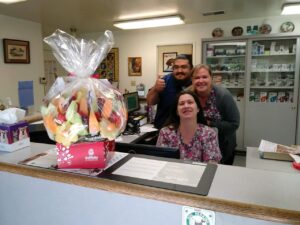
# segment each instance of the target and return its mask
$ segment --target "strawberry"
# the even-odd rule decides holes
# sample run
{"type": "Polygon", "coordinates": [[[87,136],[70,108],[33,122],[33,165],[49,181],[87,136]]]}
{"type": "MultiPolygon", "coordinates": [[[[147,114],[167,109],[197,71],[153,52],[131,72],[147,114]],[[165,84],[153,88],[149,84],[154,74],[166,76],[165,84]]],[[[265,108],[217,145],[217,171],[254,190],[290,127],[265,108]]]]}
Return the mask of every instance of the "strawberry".
{"type": "Polygon", "coordinates": [[[65,114],[59,113],[56,118],[55,121],[57,123],[61,125],[62,124],[66,121],[66,117],[65,114]]]}
{"type": "Polygon", "coordinates": [[[116,125],[116,127],[120,127],[121,125],[121,119],[117,113],[116,112],[112,112],[108,120],[116,125]]]}

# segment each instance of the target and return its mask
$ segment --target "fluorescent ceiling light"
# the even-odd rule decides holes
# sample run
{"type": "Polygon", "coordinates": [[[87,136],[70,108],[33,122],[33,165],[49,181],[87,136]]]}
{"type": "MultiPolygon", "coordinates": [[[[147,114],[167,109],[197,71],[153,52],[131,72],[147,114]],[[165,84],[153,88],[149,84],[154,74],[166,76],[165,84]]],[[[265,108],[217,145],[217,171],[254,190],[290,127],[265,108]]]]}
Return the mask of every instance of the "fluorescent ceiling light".
{"type": "Polygon", "coordinates": [[[28,1],[26,0],[0,0],[0,3],[9,4],[18,3],[19,2],[28,1]]]}
{"type": "Polygon", "coordinates": [[[131,20],[135,20],[137,18],[146,18],[161,17],[171,15],[177,15],[178,13],[179,12],[175,9],[169,9],[167,10],[151,11],[145,12],[145,11],[138,13],[132,14],[127,14],[119,16],[118,21],[131,20]]]}
{"type": "Polygon", "coordinates": [[[180,15],[172,15],[174,16],[155,17],[154,18],[140,19],[116,22],[114,25],[115,26],[121,29],[138,29],[156,27],[167,26],[183,24],[185,23],[180,15]]]}
{"type": "Polygon", "coordinates": [[[285,4],[283,5],[281,14],[284,15],[299,14],[300,14],[300,3],[292,3],[288,4],[285,4]]]}

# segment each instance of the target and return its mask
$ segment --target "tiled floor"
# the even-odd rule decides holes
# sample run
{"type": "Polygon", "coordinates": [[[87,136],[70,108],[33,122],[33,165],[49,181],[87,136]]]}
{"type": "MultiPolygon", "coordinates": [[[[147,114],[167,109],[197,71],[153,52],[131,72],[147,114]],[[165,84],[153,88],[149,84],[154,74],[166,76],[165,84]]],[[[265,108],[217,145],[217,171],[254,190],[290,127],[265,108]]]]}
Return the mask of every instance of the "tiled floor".
{"type": "Polygon", "coordinates": [[[245,167],[246,165],[246,156],[236,155],[234,159],[234,161],[233,165],[236,166],[245,167]]]}

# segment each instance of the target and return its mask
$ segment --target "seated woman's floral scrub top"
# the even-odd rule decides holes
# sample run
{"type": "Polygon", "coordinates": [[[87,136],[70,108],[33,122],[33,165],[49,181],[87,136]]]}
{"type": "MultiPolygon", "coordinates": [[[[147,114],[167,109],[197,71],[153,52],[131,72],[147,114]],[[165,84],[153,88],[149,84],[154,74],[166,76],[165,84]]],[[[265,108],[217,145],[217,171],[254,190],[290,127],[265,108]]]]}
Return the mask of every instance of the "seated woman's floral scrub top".
{"type": "Polygon", "coordinates": [[[215,130],[209,127],[199,123],[196,132],[190,143],[184,143],[181,135],[179,131],[170,126],[161,129],[159,135],[156,146],[166,147],[170,147],[179,148],[180,152],[180,158],[185,160],[189,160],[201,162],[206,162],[211,161],[220,162],[221,158],[222,158],[220,150],[218,144],[218,136],[215,130]]]}

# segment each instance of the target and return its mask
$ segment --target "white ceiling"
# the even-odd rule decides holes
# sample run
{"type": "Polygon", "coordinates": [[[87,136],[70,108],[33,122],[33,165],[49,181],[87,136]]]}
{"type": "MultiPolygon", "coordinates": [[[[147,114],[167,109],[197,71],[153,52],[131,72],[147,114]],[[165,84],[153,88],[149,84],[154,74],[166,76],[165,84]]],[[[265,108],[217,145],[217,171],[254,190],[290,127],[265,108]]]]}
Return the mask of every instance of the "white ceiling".
{"type": "Polygon", "coordinates": [[[51,34],[57,28],[70,32],[70,27],[75,27],[78,34],[83,33],[96,32],[103,31],[107,29],[114,30],[118,30],[113,26],[113,22],[129,16],[141,17],[141,14],[149,14],[155,12],[160,15],[169,14],[179,14],[183,15],[187,24],[214,21],[230,20],[234,19],[276,16],[280,15],[282,5],[286,0],[26,0],[28,1],[15,4],[7,5],[0,3],[0,14],[19,18],[41,23],[44,36],[51,34]],[[202,13],[224,9],[226,15],[203,16],[202,13]]]}

